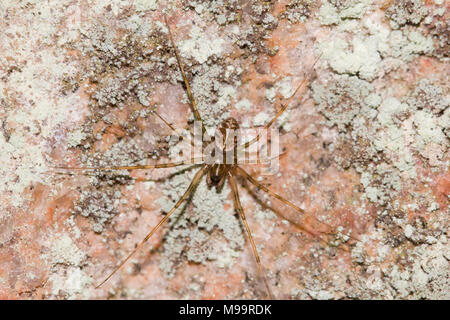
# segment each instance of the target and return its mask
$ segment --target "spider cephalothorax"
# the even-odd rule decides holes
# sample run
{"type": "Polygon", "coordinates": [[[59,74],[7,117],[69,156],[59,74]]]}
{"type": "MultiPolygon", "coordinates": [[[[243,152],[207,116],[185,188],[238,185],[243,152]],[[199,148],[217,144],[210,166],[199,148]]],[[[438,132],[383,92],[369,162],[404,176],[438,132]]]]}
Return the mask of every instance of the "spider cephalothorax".
{"type": "Polygon", "coordinates": [[[214,138],[210,145],[206,147],[205,161],[208,165],[207,178],[207,184],[210,186],[214,186],[219,190],[223,185],[228,173],[232,168],[234,166],[238,164],[238,147],[240,132],[240,128],[238,122],[233,118],[228,118],[221,123],[216,129],[214,138]]]}

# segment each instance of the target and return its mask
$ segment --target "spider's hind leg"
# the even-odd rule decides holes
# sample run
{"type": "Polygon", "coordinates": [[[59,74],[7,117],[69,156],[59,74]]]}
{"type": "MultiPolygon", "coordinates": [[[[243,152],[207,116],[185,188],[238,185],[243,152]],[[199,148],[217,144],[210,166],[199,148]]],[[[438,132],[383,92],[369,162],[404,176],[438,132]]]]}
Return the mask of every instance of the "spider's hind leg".
{"type": "Polygon", "coordinates": [[[236,181],[235,180],[231,171],[228,171],[228,178],[233,193],[233,197],[236,211],[238,211],[243,223],[247,233],[258,267],[259,272],[263,280],[267,290],[267,294],[269,299],[273,299],[273,296],[262,266],[258,252],[250,229],[246,219],[245,213],[241,204],[236,181]]]}
{"type": "Polygon", "coordinates": [[[333,245],[345,251],[350,251],[349,246],[341,241],[337,242],[338,238],[344,238],[341,240],[346,240],[351,239],[357,241],[359,240],[354,237],[349,235],[341,236],[339,231],[336,232],[334,227],[325,222],[319,220],[313,216],[308,214],[302,209],[283,197],[272,191],[264,185],[260,183],[243,169],[240,167],[236,167],[236,173],[243,177],[255,186],[266,193],[282,202],[284,204],[294,209],[303,216],[304,216],[306,221],[302,222],[295,221],[277,211],[273,211],[281,218],[288,221],[301,230],[315,236],[319,235],[320,241],[326,246],[333,245]],[[320,227],[324,227],[328,230],[320,230],[320,227]],[[318,228],[312,227],[315,223],[318,228]],[[339,242],[339,247],[335,244],[339,242]]]}
{"type": "Polygon", "coordinates": [[[135,248],[107,277],[99,284],[95,287],[97,288],[101,287],[105,283],[137,252],[152,236],[160,227],[163,223],[164,224],[182,203],[184,201],[190,196],[195,189],[206,170],[206,165],[202,165],[204,166],[196,173],[189,186],[183,195],[172,208],[160,221],[146,236],[135,248]]]}

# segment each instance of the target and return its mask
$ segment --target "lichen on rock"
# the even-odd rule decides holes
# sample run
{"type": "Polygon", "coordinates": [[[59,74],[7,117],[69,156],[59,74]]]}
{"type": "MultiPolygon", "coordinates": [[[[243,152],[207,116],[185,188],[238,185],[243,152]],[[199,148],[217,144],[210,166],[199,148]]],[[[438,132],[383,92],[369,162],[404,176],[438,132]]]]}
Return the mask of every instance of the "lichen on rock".
{"type": "Polygon", "coordinates": [[[386,10],[385,15],[390,19],[391,25],[394,29],[398,29],[406,24],[418,25],[427,15],[429,11],[424,4],[422,0],[397,0],[386,10]]]}

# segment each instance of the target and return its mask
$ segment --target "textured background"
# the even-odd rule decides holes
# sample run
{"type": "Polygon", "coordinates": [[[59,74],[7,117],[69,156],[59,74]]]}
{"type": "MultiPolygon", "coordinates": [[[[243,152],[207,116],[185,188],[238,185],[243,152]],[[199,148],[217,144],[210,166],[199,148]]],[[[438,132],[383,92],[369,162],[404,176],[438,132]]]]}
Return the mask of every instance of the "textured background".
{"type": "MultiPolygon", "coordinates": [[[[208,128],[212,128],[231,115],[245,127],[260,126],[270,119],[306,74],[308,84],[293,100],[287,113],[276,123],[285,152],[279,174],[260,178],[270,187],[307,211],[305,218],[251,188],[240,187],[241,196],[274,296],[280,299],[449,299],[449,193],[450,189],[449,156],[450,113],[448,88],[449,78],[448,3],[442,0],[380,1],[357,0],[305,1],[158,1],[154,0],[36,1],[0,0],[0,298],[19,299],[173,298],[212,299],[263,298],[265,294],[243,227],[235,215],[228,185],[219,194],[202,182],[188,204],[116,275],[99,290],[93,288],[126,256],[182,194],[196,170],[165,169],[93,176],[47,174],[49,165],[121,165],[145,161],[168,161],[179,155],[181,144],[165,138],[171,133],[151,112],[152,108],[181,129],[192,117],[161,14],[166,11],[193,90],[208,128]],[[335,238],[320,242],[320,233],[306,234],[276,216],[272,209],[317,229],[313,216],[332,225],[335,238]],[[318,56],[322,56],[312,72],[311,67],[318,56]]],[[[258,177],[258,167],[247,168],[258,177]]]]}

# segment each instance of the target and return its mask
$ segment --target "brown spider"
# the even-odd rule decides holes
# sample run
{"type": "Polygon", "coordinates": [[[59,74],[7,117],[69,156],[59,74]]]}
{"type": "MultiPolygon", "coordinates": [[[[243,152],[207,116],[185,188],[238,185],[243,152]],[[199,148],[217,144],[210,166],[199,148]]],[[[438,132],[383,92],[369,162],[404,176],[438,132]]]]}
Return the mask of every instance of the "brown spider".
{"type": "MultiPolygon", "coordinates": [[[[231,161],[219,162],[210,159],[215,157],[215,149],[211,152],[204,152],[205,145],[203,141],[203,152],[201,157],[197,158],[192,155],[190,160],[146,165],[95,167],[59,167],[54,169],[77,170],[128,170],[162,168],[174,167],[191,164],[200,164],[201,168],[195,174],[188,188],[172,208],[135,248],[103,281],[95,287],[98,288],[111,278],[152,236],[172,215],[191,194],[201,179],[205,173],[208,187],[215,187],[218,191],[228,179],[233,194],[234,206],[240,217],[246,230],[258,268],[259,273],[263,280],[267,291],[267,297],[272,300],[273,296],[262,266],[258,252],[240,200],[235,176],[239,176],[247,180],[256,187],[294,209],[301,214],[305,214],[304,210],[266,187],[239,166],[237,154],[243,150],[247,151],[249,147],[261,139],[262,134],[258,133],[252,140],[239,144],[236,133],[239,129],[239,123],[233,118],[228,118],[219,125],[216,131],[222,137],[216,140],[215,146],[219,145],[219,150],[222,154],[222,159],[231,159],[231,161]]],[[[169,24],[164,14],[165,23],[168,29],[169,36],[184,83],[194,117],[201,125],[202,137],[207,134],[206,130],[186,76],[184,70],[180,55],[175,44],[169,24]]],[[[263,126],[263,131],[267,131],[289,106],[289,102],[306,83],[305,77],[271,120],[263,126]]],[[[296,226],[300,229],[309,233],[314,233],[307,225],[296,222],[280,214],[275,213],[296,226]]],[[[155,111],[151,111],[175,133],[175,128],[155,111]]],[[[189,142],[193,145],[196,137],[191,129],[189,142]]],[[[316,220],[321,224],[331,228],[327,223],[316,220]]],[[[312,69],[320,58],[320,55],[313,64],[312,69]]]]}

